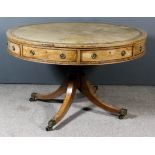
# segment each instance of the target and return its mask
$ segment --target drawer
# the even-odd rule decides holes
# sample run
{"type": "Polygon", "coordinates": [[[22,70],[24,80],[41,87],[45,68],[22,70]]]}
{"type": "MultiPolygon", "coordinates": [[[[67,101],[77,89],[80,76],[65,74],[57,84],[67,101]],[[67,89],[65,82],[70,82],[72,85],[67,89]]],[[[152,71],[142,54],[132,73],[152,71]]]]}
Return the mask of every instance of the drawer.
{"type": "Polygon", "coordinates": [[[23,47],[23,56],[26,57],[30,58],[43,60],[48,61],[76,61],[76,51],[74,50],[57,50],[51,49],[53,50],[47,49],[35,48],[24,46],[23,47]]]}
{"type": "Polygon", "coordinates": [[[145,42],[143,41],[141,42],[139,42],[135,44],[133,48],[133,52],[135,56],[140,54],[143,53],[144,53],[145,47],[145,42]]]}
{"type": "Polygon", "coordinates": [[[15,54],[20,55],[20,46],[14,43],[10,42],[8,42],[8,47],[9,51],[10,51],[15,54]]]}
{"type": "Polygon", "coordinates": [[[132,47],[127,47],[123,48],[115,49],[108,50],[110,49],[106,50],[102,50],[88,51],[82,51],[81,57],[81,61],[84,62],[90,61],[92,62],[96,62],[94,61],[98,62],[107,61],[113,60],[122,59],[130,57],[132,57],[132,47]]]}

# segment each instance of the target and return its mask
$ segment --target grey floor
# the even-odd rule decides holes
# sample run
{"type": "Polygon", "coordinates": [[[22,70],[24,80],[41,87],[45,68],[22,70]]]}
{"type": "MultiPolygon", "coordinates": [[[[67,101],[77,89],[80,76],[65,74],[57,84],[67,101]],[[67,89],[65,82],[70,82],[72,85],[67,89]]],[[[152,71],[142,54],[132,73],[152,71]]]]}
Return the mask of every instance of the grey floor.
{"type": "Polygon", "coordinates": [[[8,85],[1,84],[0,87],[0,136],[9,136],[13,137],[18,136],[27,136],[31,137],[38,136],[38,137],[43,136],[47,137],[58,136],[103,136],[116,136],[155,136],[155,87],[151,86],[100,86],[97,94],[106,101],[117,106],[123,107],[127,108],[129,113],[126,119],[120,120],[116,117],[94,106],[85,98],[81,94],[77,92],[77,95],[69,111],[63,120],[56,127],[54,131],[50,132],[45,132],[45,127],[49,119],[55,114],[59,107],[61,103],[52,102],[54,103],[47,103],[38,101],[30,103],[28,100],[31,92],[39,91],[40,92],[46,92],[51,91],[57,88],[59,86],[39,85],[8,85]],[[83,110],[84,107],[88,107],[91,109],[89,111],[83,110]]]}

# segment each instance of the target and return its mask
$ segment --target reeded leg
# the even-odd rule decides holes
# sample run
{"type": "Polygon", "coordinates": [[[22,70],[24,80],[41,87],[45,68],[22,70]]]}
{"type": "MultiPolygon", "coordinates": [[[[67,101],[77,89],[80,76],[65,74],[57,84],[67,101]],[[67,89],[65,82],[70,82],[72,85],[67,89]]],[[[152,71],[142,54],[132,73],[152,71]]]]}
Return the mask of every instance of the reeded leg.
{"type": "Polygon", "coordinates": [[[110,112],[114,113],[119,114],[119,118],[122,119],[123,119],[126,114],[127,116],[127,109],[121,109],[108,104],[104,102],[99,98],[96,95],[93,91],[92,87],[89,83],[89,82],[86,81],[84,77],[82,77],[81,80],[81,87],[80,89],[85,96],[96,105],[101,108],[109,112],[110,112]]]}
{"type": "Polygon", "coordinates": [[[53,99],[54,99],[60,96],[66,92],[66,86],[60,86],[58,89],[51,93],[47,94],[32,93],[31,96],[32,97],[28,100],[33,101],[39,100],[43,101],[47,101],[53,99]]]}
{"type": "Polygon", "coordinates": [[[53,126],[57,124],[64,116],[68,110],[72,102],[74,96],[76,92],[76,81],[70,81],[72,82],[68,82],[67,90],[66,95],[62,104],[59,110],[53,118],[48,122],[48,126],[46,128],[47,131],[49,131],[53,130],[53,126]]]}

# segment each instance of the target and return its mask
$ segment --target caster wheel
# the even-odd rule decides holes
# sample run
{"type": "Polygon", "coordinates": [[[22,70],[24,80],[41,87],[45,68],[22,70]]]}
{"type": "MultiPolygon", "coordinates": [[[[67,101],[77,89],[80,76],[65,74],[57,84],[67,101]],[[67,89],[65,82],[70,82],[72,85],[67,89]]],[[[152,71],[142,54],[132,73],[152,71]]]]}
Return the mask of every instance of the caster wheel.
{"type": "Polygon", "coordinates": [[[55,120],[51,120],[48,122],[48,126],[46,127],[46,131],[52,131],[53,130],[53,126],[57,124],[56,123],[55,120]]]}
{"type": "Polygon", "coordinates": [[[46,127],[46,131],[52,131],[54,129],[52,127],[48,126],[46,127]]]}
{"type": "Polygon", "coordinates": [[[37,99],[33,97],[32,96],[29,100],[30,102],[37,101],[37,99]]]}
{"type": "Polygon", "coordinates": [[[29,100],[30,102],[38,100],[36,98],[36,94],[38,93],[33,93],[32,92],[31,97],[29,100]]]}
{"type": "Polygon", "coordinates": [[[119,115],[119,119],[124,119],[125,116],[123,115],[119,115]]]}
{"type": "Polygon", "coordinates": [[[123,119],[127,114],[127,109],[121,109],[120,112],[119,119],[123,119]]]}

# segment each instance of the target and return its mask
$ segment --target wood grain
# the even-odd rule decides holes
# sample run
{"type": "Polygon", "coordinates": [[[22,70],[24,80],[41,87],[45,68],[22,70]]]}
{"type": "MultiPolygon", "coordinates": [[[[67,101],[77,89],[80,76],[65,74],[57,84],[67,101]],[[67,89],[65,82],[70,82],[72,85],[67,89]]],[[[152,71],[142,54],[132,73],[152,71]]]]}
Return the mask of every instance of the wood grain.
{"type": "Polygon", "coordinates": [[[33,47],[23,46],[23,53],[22,51],[23,55],[21,56],[28,58],[38,59],[46,61],[57,61],[55,60],[60,61],[76,61],[76,51],[68,50],[57,50],[38,48],[33,47]]]}
{"type": "Polygon", "coordinates": [[[68,83],[66,95],[62,104],[59,110],[55,115],[52,120],[53,120],[57,123],[60,121],[69,109],[70,106],[73,100],[74,96],[76,92],[76,83],[75,81],[72,81],[68,82],[68,83]]]}
{"type": "Polygon", "coordinates": [[[96,50],[82,51],[81,56],[81,61],[84,62],[96,61],[101,62],[112,60],[116,60],[126,58],[132,57],[132,47],[126,47],[124,48],[119,48],[104,50],[96,50]],[[93,57],[93,55],[96,55],[96,57],[93,57]]]}
{"type": "Polygon", "coordinates": [[[118,108],[107,103],[103,101],[98,97],[97,97],[96,93],[94,93],[92,88],[90,84],[88,84],[90,83],[86,81],[84,77],[82,77],[81,89],[80,89],[83,94],[94,104],[99,107],[109,112],[115,113],[119,113],[120,112],[120,108],[118,108]]]}

